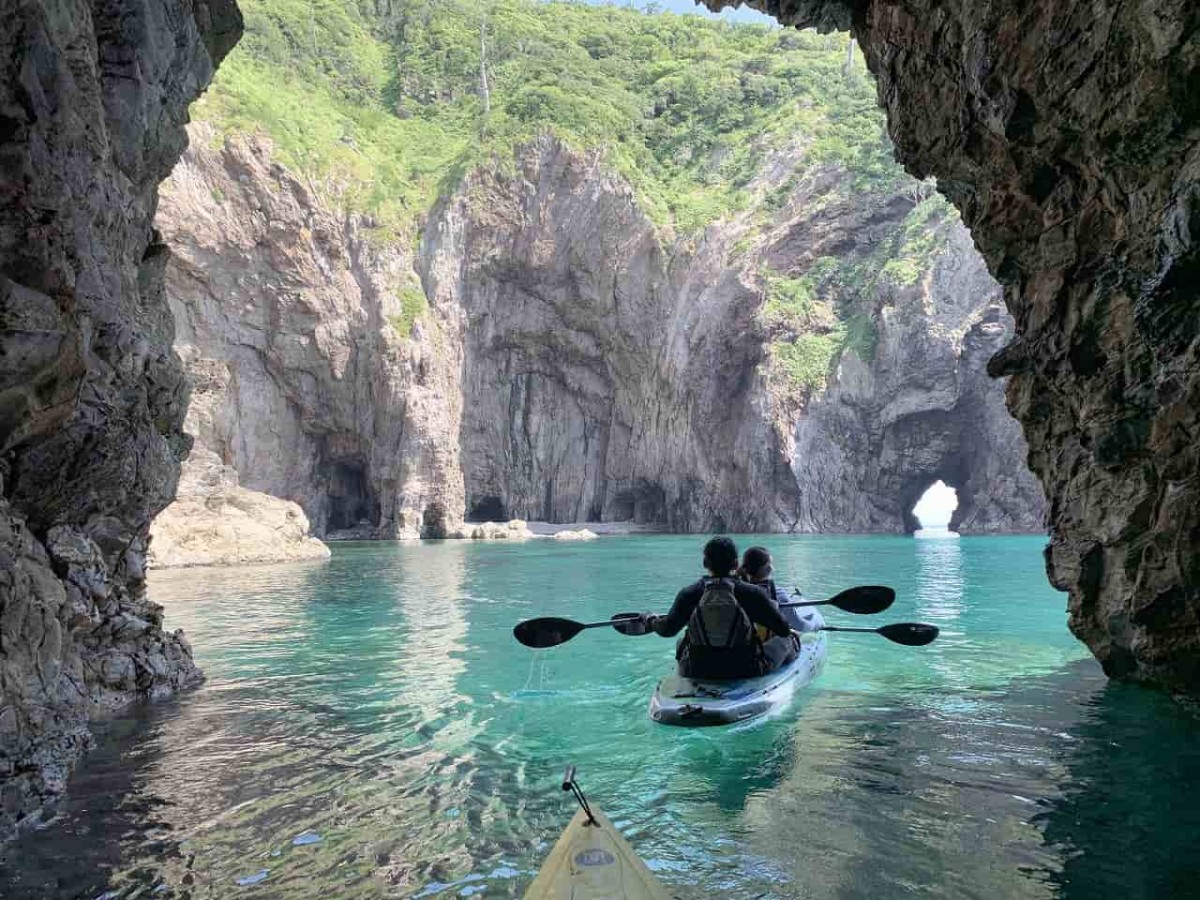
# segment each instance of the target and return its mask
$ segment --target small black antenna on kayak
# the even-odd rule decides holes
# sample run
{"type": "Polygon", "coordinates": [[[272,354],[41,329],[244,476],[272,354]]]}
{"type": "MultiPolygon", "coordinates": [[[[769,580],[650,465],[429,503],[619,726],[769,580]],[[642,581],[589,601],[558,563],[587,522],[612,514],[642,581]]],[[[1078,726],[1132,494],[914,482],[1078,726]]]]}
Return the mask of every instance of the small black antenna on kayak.
{"type": "Polygon", "coordinates": [[[591,810],[586,798],[577,783],[575,778],[576,770],[576,765],[569,765],[564,774],[562,785],[562,791],[571,791],[588,818],[586,824],[591,825],[599,825],[591,810]]]}

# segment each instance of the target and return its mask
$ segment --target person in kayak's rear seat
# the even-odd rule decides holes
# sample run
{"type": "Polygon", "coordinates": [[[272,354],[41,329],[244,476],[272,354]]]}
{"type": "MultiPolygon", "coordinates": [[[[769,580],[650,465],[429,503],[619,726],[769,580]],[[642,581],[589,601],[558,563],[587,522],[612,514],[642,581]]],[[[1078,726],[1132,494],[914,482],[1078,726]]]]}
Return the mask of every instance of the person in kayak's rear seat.
{"type": "Polygon", "coordinates": [[[765,656],[753,625],[762,625],[771,635],[790,636],[791,626],[761,587],[736,579],[733,574],[738,564],[738,554],[733,541],[726,537],[714,537],[705,545],[703,563],[709,575],[680,591],[667,615],[647,617],[647,628],[662,636],[671,638],[687,625],[686,633],[679,643],[676,653],[680,674],[686,677],[721,680],[755,677],[772,670],[774,666],[765,656]]]}
{"type": "MultiPolygon", "coordinates": [[[[788,601],[787,594],[775,584],[773,577],[773,560],[766,547],[756,546],[745,551],[738,574],[740,578],[763,589],[768,595],[771,602],[793,629],[803,631],[808,627],[799,610],[791,607],[780,609],[780,605],[788,601]]],[[[761,626],[757,626],[757,636],[762,642],[764,655],[772,668],[783,666],[795,659],[799,651],[799,639],[793,634],[783,637],[771,634],[761,626]]]]}

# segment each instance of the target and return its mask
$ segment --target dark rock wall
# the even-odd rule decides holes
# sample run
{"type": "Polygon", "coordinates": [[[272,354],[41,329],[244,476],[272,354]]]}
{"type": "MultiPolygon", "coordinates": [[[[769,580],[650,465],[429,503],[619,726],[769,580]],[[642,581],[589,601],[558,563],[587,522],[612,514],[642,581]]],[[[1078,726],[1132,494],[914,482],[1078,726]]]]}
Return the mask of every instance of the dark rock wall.
{"type": "Polygon", "coordinates": [[[157,189],[184,148],[186,109],[240,34],[241,17],[231,0],[158,0],[86,3],[79,0],[4,0],[0,8],[0,243],[0,835],[35,820],[44,803],[60,792],[70,764],[86,743],[88,713],[142,696],[166,693],[200,678],[185,640],[162,629],[162,609],[145,599],[143,583],[145,541],[150,518],[171,499],[188,442],[181,430],[188,390],[172,347],[173,326],[161,289],[167,252],[152,229],[157,189]]]}
{"type": "Polygon", "coordinates": [[[1015,339],[990,363],[994,375],[1009,375],[1008,406],[1024,426],[1032,467],[1047,491],[1052,542],[1046,557],[1052,582],[1070,593],[1070,624],[1110,673],[1197,691],[1200,684],[1200,332],[1200,6],[1191,0],[1040,2],[762,0],[751,4],[797,26],[852,27],[876,76],[898,156],[917,177],[936,175],[941,190],[958,206],[992,272],[999,278],[1016,325],[1015,339]]]}

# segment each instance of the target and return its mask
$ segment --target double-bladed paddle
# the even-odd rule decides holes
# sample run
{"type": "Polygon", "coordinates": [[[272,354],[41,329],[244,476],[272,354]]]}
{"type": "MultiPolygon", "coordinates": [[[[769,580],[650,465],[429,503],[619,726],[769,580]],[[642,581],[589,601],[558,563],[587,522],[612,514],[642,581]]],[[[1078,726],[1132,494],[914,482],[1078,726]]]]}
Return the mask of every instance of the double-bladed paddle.
{"type": "Polygon", "coordinates": [[[537,649],[549,648],[567,642],[584,630],[612,626],[616,627],[629,619],[629,625],[625,628],[617,627],[625,634],[645,634],[646,630],[640,613],[620,613],[605,621],[590,623],[580,623],[569,619],[554,617],[545,617],[532,619],[520,622],[513,629],[514,637],[525,646],[537,649]],[[636,632],[631,628],[641,625],[641,630],[636,632]]]}
{"type": "MultiPolygon", "coordinates": [[[[554,617],[535,618],[518,623],[513,630],[515,638],[525,646],[538,649],[548,648],[567,642],[584,630],[612,626],[622,633],[631,636],[647,634],[643,613],[619,613],[609,620],[591,623],[580,623],[569,619],[554,617]]],[[[781,607],[831,605],[850,613],[869,614],[879,612],[887,608],[894,602],[895,594],[891,588],[883,586],[858,586],[841,592],[828,600],[816,601],[797,601],[780,604],[781,607]]]]}
{"type": "Polygon", "coordinates": [[[884,637],[890,641],[907,646],[921,646],[929,644],[939,636],[939,629],[933,625],[922,623],[894,623],[874,629],[834,626],[824,626],[818,630],[841,632],[874,633],[884,637]]]}
{"type": "Polygon", "coordinates": [[[780,603],[779,608],[787,608],[832,605],[843,611],[858,614],[874,614],[884,611],[892,605],[895,599],[895,591],[888,586],[858,586],[843,591],[829,599],[816,601],[803,600],[780,603]]]}

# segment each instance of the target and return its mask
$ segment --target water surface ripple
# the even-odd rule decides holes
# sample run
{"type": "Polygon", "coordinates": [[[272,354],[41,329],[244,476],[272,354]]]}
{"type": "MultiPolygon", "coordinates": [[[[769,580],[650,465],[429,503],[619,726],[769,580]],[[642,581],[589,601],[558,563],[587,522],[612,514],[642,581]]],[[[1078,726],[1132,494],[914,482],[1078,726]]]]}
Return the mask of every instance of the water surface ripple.
{"type": "Polygon", "coordinates": [[[780,572],[815,598],[857,583],[891,583],[900,599],[881,621],[929,620],[944,630],[937,644],[914,651],[871,636],[836,635],[825,673],[784,715],[748,728],[689,732],[655,725],[645,715],[648,694],[671,659],[671,642],[591,631],[558,649],[532,653],[510,638],[516,620],[543,613],[593,620],[624,610],[665,609],[675,589],[697,572],[701,539],[642,535],[586,543],[341,545],[330,564],[154,573],[151,596],[166,606],[169,627],[184,627],[209,678],[203,688],[174,701],[142,707],[98,726],[98,747],[78,772],[60,814],[46,829],[3,850],[0,892],[5,898],[519,897],[572,811],[557,783],[566,762],[579,764],[581,782],[679,898],[893,898],[1185,897],[1200,889],[1200,716],[1192,708],[1140,688],[1108,685],[1065,628],[1065,598],[1045,585],[1038,538],[770,537],[780,572]]]}

